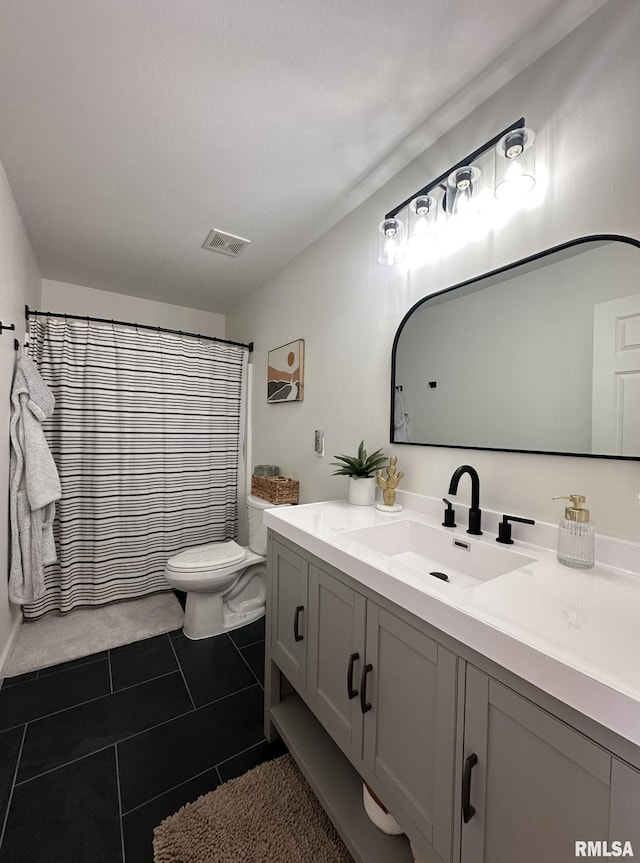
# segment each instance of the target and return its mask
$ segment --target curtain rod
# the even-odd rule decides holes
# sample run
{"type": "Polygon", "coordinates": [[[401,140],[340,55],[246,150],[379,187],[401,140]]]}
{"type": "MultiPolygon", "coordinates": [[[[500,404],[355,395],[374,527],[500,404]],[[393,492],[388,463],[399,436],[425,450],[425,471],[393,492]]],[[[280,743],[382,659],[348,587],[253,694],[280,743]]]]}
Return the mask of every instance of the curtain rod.
{"type": "Polygon", "coordinates": [[[60,313],[30,309],[28,305],[25,305],[25,317],[28,322],[31,315],[36,316],[44,316],[104,323],[125,326],[154,331],[193,337],[198,339],[232,345],[245,348],[252,353],[255,343],[251,342],[247,344],[212,336],[172,329],[159,326],[148,325],[131,322],[109,319],[100,318],[91,316],[60,313]]]}

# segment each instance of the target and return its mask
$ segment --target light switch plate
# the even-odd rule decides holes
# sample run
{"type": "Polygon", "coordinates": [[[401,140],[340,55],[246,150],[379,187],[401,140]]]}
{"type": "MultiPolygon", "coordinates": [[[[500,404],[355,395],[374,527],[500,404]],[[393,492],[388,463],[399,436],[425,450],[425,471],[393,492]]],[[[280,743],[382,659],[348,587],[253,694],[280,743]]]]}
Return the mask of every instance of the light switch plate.
{"type": "Polygon", "coordinates": [[[321,430],[315,430],[314,435],[314,449],[316,454],[321,457],[324,457],[324,432],[321,430]]]}

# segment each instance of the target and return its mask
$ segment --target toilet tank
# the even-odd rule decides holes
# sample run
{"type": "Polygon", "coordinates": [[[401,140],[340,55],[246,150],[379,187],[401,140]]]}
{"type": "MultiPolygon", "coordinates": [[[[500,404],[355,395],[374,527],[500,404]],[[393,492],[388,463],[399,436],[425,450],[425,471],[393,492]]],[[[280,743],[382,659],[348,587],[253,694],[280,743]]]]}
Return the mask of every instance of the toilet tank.
{"type": "Polygon", "coordinates": [[[248,495],[247,500],[249,539],[249,548],[257,554],[265,555],[267,548],[267,529],[263,522],[263,510],[283,505],[273,504],[263,499],[252,495],[248,495]]]}

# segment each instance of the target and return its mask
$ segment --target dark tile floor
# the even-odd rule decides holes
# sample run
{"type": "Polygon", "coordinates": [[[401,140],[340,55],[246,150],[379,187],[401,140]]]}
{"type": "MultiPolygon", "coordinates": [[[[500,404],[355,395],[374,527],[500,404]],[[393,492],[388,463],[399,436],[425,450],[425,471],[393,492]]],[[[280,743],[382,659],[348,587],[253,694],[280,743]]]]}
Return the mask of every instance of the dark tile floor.
{"type": "Polygon", "coordinates": [[[283,744],[268,745],[263,734],[264,619],[227,634],[195,643],[177,631],[7,680],[0,691],[0,863],[152,863],[152,832],[161,820],[192,800],[267,759],[283,753],[283,744]]]}

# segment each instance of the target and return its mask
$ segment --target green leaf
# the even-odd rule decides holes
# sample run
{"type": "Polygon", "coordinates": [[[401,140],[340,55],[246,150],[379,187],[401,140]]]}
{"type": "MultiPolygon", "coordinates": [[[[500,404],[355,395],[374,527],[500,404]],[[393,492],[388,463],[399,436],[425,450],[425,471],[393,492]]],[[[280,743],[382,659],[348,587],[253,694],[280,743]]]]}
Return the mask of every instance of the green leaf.
{"type": "Polygon", "coordinates": [[[383,454],[383,450],[379,449],[368,455],[364,445],[364,439],[359,444],[357,456],[351,456],[343,455],[333,456],[338,460],[330,465],[339,468],[333,475],[345,475],[357,477],[369,477],[373,475],[377,469],[381,468],[387,464],[387,458],[383,454]]]}

